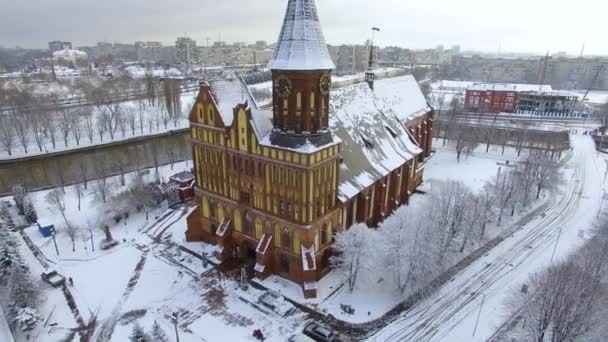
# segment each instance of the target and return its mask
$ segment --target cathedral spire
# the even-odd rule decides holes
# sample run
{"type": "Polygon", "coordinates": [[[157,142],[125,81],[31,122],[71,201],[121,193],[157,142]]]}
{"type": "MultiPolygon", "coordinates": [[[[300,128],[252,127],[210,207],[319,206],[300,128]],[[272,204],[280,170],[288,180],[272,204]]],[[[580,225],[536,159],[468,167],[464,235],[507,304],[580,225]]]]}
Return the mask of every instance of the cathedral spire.
{"type": "Polygon", "coordinates": [[[330,55],[323,35],[314,0],[289,0],[282,28],[273,56],[267,67],[272,70],[333,70],[335,67],[330,55]]]}

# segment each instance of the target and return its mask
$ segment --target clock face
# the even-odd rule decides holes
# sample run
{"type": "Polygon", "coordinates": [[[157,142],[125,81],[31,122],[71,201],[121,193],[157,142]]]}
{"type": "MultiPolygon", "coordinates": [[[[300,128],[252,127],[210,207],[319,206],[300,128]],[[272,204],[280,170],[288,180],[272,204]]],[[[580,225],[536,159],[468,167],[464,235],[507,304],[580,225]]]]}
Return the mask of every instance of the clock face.
{"type": "Polygon", "coordinates": [[[276,90],[278,93],[280,97],[287,97],[290,95],[291,91],[291,86],[292,88],[291,82],[287,77],[283,76],[282,76],[276,80],[275,85],[276,90]]]}
{"type": "Polygon", "coordinates": [[[320,80],[320,87],[321,93],[325,95],[329,94],[332,85],[330,77],[327,75],[323,75],[320,80]]]}

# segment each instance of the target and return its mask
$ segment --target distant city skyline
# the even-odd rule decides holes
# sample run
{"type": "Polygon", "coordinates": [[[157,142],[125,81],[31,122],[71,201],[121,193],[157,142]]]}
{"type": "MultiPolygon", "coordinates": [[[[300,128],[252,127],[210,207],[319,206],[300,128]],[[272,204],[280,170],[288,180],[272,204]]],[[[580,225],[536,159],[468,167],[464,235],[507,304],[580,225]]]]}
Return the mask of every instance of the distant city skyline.
{"type": "MultiPolygon", "coordinates": [[[[585,44],[585,55],[608,55],[608,46],[604,42],[605,29],[603,16],[608,5],[599,0],[581,0],[574,5],[563,0],[552,1],[550,5],[524,0],[513,0],[506,5],[499,5],[480,0],[405,2],[398,0],[325,0],[316,2],[327,42],[332,45],[361,44],[370,37],[370,27],[379,26],[382,30],[376,37],[377,44],[384,46],[394,45],[414,49],[459,45],[465,50],[492,52],[512,52],[542,54],[549,50],[553,54],[564,51],[571,55],[578,55],[585,44]]],[[[63,40],[72,42],[74,47],[95,45],[99,41],[130,43],[138,41],[159,41],[166,45],[173,45],[177,36],[188,36],[198,41],[198,45],[205,46],[207,37],[212,41],[243,42],[252,43],[262,39],[271,44],[277,39],[287,0],[265,0],[261,3],[248,0],[228,0],[219,2],[208,0],[181,0],[170,2],[155,0],[133,0],[128,2],[115,0],[91,3],[74,0],[56,0],[51,3],[13,2],[3,7],[3,19],[0,23],[0,46],[46,49],[50,41],[63,40]]]]}

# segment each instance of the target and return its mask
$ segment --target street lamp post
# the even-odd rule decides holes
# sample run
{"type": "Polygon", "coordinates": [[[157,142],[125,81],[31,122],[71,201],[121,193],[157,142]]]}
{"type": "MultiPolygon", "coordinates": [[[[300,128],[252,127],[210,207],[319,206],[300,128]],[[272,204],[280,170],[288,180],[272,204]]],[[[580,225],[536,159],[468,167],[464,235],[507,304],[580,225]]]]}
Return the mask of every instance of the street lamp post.
{"type": "Polygon", "coordinates": [[[473,338],[475,335],[476,331],[480,317],[484,304],[486,296],[487,295],[483,294],[482,301],[478,314],[475,325],[473,333],[473,338]]]}
{"type": "Polygon", "coordinates": [[[92,229],[89,229],[91,242],[92,251],[94,252],[95,250],[94,244],[93,233],[92,229]]]}
{"type": "Polygon", "coordinates": [[[178,328],[178,312],[174,312],[171,317],[172,322],[174,325],[176,338],[176,342],[178,342],[180,341],[179,337],[178,328]]]}

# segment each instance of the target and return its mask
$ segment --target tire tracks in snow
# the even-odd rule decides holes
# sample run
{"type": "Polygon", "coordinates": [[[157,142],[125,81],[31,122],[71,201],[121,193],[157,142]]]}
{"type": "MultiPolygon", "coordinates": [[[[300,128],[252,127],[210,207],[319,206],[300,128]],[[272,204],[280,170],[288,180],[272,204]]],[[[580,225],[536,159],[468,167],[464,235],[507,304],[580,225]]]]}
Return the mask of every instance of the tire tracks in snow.
{"type": "MultiPolygon", "coordinates": [[[[398,330],[386,338],[387,341],[427,341],[438,335],[440,325],[454,318],[468,305],[472,302],[478,300],[482,293],[490,288],[512,272],[520,265],[527,261],[532,255],[547,243],[554,239],[554,234],[565,225],[567,221],[578,208],[578,203],[585,180],[586,172],[577,165],[574,176],[579,178],[553,209],[536,222],[532,221],[517,231],[524,229],[530,232],[516,239],[515,243],[511,241],[512,247],[494,259],[494,263],[487,263],[483,269],[472,277],[466,279],[462,285],[430,304],[422,302],[411,310],[405,313],[407,316],[397,320],[393,324],[405,323],[413,317],[417,319],[414,324],[398,330]]],[[[463,315],[455,323],[450,325],[449,331],[467,316],[463,315]]],[[[438,290],[438,292],[453,284],[448,283],[438,290]]],[[[484,262],[482,258],[476,262],[484,262]]],[[[476,308],[468,309],[467,313],[476,308]]],[[[464,269],[460,274],[468,270],[464,269]]]]}
{"type": "Polygon", "coordinates": [[[147,259],[148,252],[144,251],[139,261],[136,266],[132,275],[122,295],[112,311],[108,319],[103,323],[95,340],[97,342],[110,342],[115,327],[121,316],[122,307],[126,302],[133,291],[139,280],[147,259]]]}

